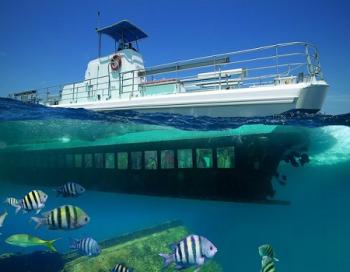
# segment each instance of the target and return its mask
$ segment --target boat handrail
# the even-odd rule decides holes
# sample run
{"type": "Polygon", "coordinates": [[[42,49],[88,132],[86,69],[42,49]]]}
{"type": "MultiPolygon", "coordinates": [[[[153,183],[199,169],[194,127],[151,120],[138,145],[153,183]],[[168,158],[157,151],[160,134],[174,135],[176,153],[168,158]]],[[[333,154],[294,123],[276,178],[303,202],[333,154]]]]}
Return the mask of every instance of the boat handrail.
{"type": "Polygon", "coordinates": [[[291,42],[287,43],[280,43],[272,45],[258,47],[242,50],[233,51],[226,53],[217,54],[201,57],[184,60],[181,60],[164,64],[156,65],[145,69],[152,69],[161,67],[166,66],[173,66],[179,64],[190,62],[193,62],[202,61],[206,59],[213,59],[215,58],[220,59],[229,57],[233,55],[255,52],[269,49],[289,46],[300,45],[308,46],[317,49],[313,44],[305,42],[291,42]]]}
{"type": "MultiPolygon", "coordinates": [[[[204,91],[216,89],[227,89],[273,84],[278,84],[278,78],[293,76],[293,81],[297,82],[301,81],[306,82],[315,79],[323,79],[317,48],[312,44],[304,42],[290,42],[259,47],[185,60],[178,61],[137,70],[132,70],[117,74],[114,78],[109,75],[86,79],[82,81],[57,85],[35,90],[38,95],[37,102],[45,104],[70,104],[85,101],[93,101],[123,98],[130,98],[147,95],[162,94],[163,90],[159,90],[160,86],[168,85],[163,94],[183,92],[204,91]]],[[[19,99],[20,97],[13,93],[12,98],[19,99]]]]}

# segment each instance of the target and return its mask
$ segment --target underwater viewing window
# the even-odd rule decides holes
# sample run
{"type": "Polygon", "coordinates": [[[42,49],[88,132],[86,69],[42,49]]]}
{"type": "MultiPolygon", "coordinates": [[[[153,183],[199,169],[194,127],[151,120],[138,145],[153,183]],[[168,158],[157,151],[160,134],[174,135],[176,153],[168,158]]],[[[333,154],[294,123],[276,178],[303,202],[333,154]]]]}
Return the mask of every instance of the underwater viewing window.
{"type": "Polygon", "coordinates": [[[217,148],[217,164],[218,168],[234,168],[235,166],[235,162],[234,147],[220,147],[222,148],[217,148]]]}
{"type": "Polygon", "coordinates": [[[134,169],[138,169],[136,170],[142,169],[142,152],[140,151],[134,151],[136,152],[131,152],[131,161],[132,163],[131,168],[134,169]]]}
{"type": "Polygon", "coordinates": [[[118,169],[128,169],[128,153],[126,152],[121,152],[117,154],[117,161],[118,169]]]}
{"type": "Polygon", "coordinates": [[[73,155],[71,154],[66,154],[65,157],[65,165],[68,167],[73,167],[73,155]]]}
{"type": "Polygon", "coordinates": [[[115,154],[113,153],[106,153],[105,156],[105,168],[111,169],[115,168],[115,154]]]}
{"type": "Polygon", "coordinates": [[[58,154],[57,157],[57,167],[59,168],[63,168],[64,166],[64,155],[62,154],[58,154]]]}
{"type": "Polygon", "coordinates": [[[259,161],[255,161],[253,164],[253,166],[255,170],[259,170],[260,168],[260,162],[259,161]]]}
{"type": "Polygon", "coordinates": [[[145,151],[145,169],[157,169],[158,163],[157,155],[157,151],[145,151]]]}
{"type": "Polygon", "coordinates": [[[197,161],[196,159],[197,168],[212,168],[213,166],[213,160],[212,149],[198,149],[197,148],[196,153],[197,161]]]}
{"type": "Polygon", "coordinates": [[[170,169],[174,168],[174,151],[172,150],[162,150],[161,153],[161,168],[164,169],[170,169]]]}
{"type": "Polygon", "coordinates": [[[193,168],[193,164],[192,149],[181,149],[177,151],[178,163],[178,168],[193,168]]]}
{"type": "Polygon", "coordinates": [[[75,167],[80,168],[82,167],[82,154],[75,154],[75,167]]]}
{"type": "Polygon", "coordinates": [[[85,154],[84,157],[84,164],[85,168],[92,168],[93,164],[92,154],[85,154]]]}
{"type": "Polygon", "coordinates": [[[101,153],[96,153],[94,154],[95,164],[95,168],[103,168],[103,154],[101,153]]]}

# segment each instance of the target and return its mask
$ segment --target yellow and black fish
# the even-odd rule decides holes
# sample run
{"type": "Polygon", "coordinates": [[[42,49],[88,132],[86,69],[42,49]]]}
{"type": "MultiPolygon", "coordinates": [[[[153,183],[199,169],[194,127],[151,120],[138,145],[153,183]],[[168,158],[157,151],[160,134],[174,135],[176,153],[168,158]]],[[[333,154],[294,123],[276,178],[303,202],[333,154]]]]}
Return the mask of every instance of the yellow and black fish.
{"type": "Polygon", "coordinates": [[[168,267],[171,263],[175,263],[175,268],[179,270],[187,268],[193,266],[197,266],[198,268],[203,265],[206,259],[213,258],[217,252],[217,248],[215,247],[213,243],[206,238],[202,236],[192,234],[179,241],[171,246],[172,253],[169,254],[165,253],[158,254],[163,258],[164,263],[164,267],[168,267]]]}
{"type": "Polygon", "coordinates": [[[14,207],[18,208],[17,207],[19,203],[17,199],[13,197],[8,197],[8,199],[7,197],[3,203],[6,204],[10,205],[10,206],[14,207]]]}
{"type": "Polygon", "coordinates": [[[131,268],[126,267],[124,264],[116,264],[114,268],[113,267],[112,272],[133,272],[133,269],[131,268]]]}
{"type": "Polygon", "coordinates": [[[54,230],[67,230],[76,229],[81,227],[89,223],[90,219],[88,215],[80,208],[75,206],[70,205],[66,205],[59,207],[48,212],[42,214],[45,218],[32,217],[32,220],[37,223],[36,229],[43,225],[47,225],[49,229],[54,230]]]}
{"type": "Polygon", "coordinates": [[[47,201],[48,195],[43,192],[44,191],[36,190],[32,190],[32,191],[25,195],[23,199],[22,198],[16,206],[16,213],[17,213],[22,209],[26,212],[36,210],[38,215],[38,213],[45,207],[45,202],[47,201]]]}
{"type": "Polygon", "coordinates": [[[64,197],[76,197],[84,193],[85,192],[85,188],[79,184],[77,183],[71,182],[69,182],[60,187],[55,190],[57,192],[57,196],[61,195],[64,197]]]}
{"type": "Polygon", "coordinates": [[[262,257],[266,256],[276,261],[278,261],[278,260],[275,255],[275,253],[271,245],[267,244],[266,244],[259,246],[258,251],[259,251],[259,255],[262,257]]]}
{"type": "Polygon", "coordinates": [[[262,267],[261,272],[275,272],[277,271],[275,267],[275,264],[273,259],[267,256],[263,256],[265,257],[262,257],[262,267]]]}

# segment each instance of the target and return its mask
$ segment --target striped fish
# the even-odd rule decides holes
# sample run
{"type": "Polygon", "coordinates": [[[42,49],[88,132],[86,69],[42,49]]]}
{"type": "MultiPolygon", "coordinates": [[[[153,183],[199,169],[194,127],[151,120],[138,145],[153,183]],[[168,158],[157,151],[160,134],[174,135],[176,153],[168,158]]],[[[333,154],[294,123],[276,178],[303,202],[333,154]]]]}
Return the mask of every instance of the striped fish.
{"type": "Polygon", "coordinates": [[[2,227],[5,220],[8,215],[7,211],[6,211],[1,214],[0,215],[0,227],[2,227]]]}
{"type": "Polygon", "coordinates": [[[18,208],[17,207],[19,203],[17,199],[13,197],[8,197],[8,199],[7,197],[3,203],[6,204],[10,205],[10,206],[14,207],[18,208]]]}
{"type": "Polygon", "coordinates": [[[32,217],[32,220],[37,223],[36,228],[38,228],[43,225],[47,225],[50,230],[70,230],[79,228],[89,223],[90,219],[88,215],[84,211],[78,207],[70,205],[65,205],[60,207],[59,207],[48,212],[42,214],[44,218],[32,217]]]}
{"type": "Polygon", "coordinates": [[[262,257],[266,256],[276,261],[278,261],[278,260],[275,256],[274,250],[273,250],[272,246],[268,244],[264,244],[264,245],[259,246],[258,251],[259,251],[259,255],[262,257]]]}
{"type": "Polygon", "coordinates": [[[67,197],[75,197],[80,195],[84,193],[85,192],[85,188],[79,184],[77,183],[71,182],[69,182],[60,187],[55,190],[57,192],[57,196],[62,195],[60,196],[67,197]]]}
{"type": "MultiPolygon", "coordinates": [[[[1,214],[0,215],[0,228],[3,227],[3,224],[5,220],[8,215],[7,211],[6,211],[1,214]]],[[[1,233],[0,233],[1,236],[3,234],[1,233]]]]}
{"type": "Polygon", "coordinates": [[[267,256],[263,256],[265,257],[262,257],[262,267],[261,272],[276,272],[275,264],[273,259],[267,256]]]}
{"type": "Polygon", "coordinates": [[[171,246],[172,252],[171,254],[158,254],[164,258],[164,267],[168,266],[174,262],[176,266],[174,267],[177,269],[182,269],[194,266],[198,267],[198,271],[200,266],[203,265],[206,258],[212,258],[217,253],[217,249],[209,240],[202,236],[194,235],[190,235],[171,246]]]}
{"type": "Polygon", "coordinates": [[[48,196],[43,191],[37,190],[33,190],[27,194],[23,199],[21,199],[16,207],[16,213],[17,213],[22,209],[26,212],[36,210],[37,214],[45,207],[45,203],[47,200],[48,196]]]}
{"type": "Polygon", "coordinates": [[[88,238],[78,239],[76,239],[72,240],[72,242],[70,246],[71,249],[76,249],[80,251],[83,255],[92,256],[96,256],[100,254],[101,250],[99,244],[93,239],[89,237],[88,238]]]}
{"type": "Polygon", "coordinates": [[[112,272],[133,272],[133,269],[131,268],[126,267],[124,264],[116,264],[114,268],[113,267],[112,272]]]}

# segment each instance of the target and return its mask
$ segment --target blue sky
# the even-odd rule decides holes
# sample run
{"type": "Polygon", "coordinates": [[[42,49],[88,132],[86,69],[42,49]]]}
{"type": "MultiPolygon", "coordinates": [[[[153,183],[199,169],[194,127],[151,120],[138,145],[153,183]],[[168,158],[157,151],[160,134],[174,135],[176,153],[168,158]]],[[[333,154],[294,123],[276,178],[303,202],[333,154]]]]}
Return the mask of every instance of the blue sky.
{"type": "MultiPolygon", "coordinates": [[[[291,1],[279,0],[274,1],[198,0],[149,1],[137,0],[129,1],[111,0],[107,1],[71,0],[52,1],[0,0],[0,96],[4,96],[13,91],[43,87],[73,81],[77,81],[83,78],[87,62],[97,56],[96,13],[101,12],[100,25],[107,25],[123,19],[128,19],[148,33],[149,38],[139,42],[147,66],[182,59],[288,41],[307,41],[316,44],[320,52],[321,62],[326,79],[331,86],[324,111],[334,113],[350,112],[350,94],[347,82],[350,72],[350,1],[345,0],[333,1],[297,0],[291,1]]],[[[103,53],[108,54],[112,49],[112,42],[105,37],[103,53]]]]}

